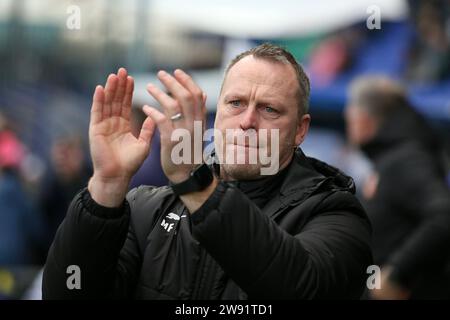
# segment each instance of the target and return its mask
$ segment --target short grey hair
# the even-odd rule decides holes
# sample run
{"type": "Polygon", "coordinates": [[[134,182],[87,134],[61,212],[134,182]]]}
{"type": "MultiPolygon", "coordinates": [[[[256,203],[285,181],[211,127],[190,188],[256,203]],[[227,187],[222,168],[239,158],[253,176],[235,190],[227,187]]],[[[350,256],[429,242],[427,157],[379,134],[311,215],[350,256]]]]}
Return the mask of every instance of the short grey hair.
{"type": "Polygon", "coordinates": [[[407,99],[406,91],[402,84],[386,76],[375,76],[362,76],[357,78],[351,82],[349,92],[349,105],[362,108],[379,120],[382,120],[392,112],[406,106],[409,106],[407,99]]]}
{"type": "Polygon", "coordinates": [[[282,47],[269,43],[265,43],[241,53],[238,55],[230,62],[225,71],[224,80],[230,69],[240,60],[247,56],[251,56],[262,59],[289,64],[293,67],[296,74],[299,86],[298,94],[298,108],[300,116],[308,113],[309,107],[310,85],[309,79],[301,65],[296,60],[292,54],[282,47]]]}

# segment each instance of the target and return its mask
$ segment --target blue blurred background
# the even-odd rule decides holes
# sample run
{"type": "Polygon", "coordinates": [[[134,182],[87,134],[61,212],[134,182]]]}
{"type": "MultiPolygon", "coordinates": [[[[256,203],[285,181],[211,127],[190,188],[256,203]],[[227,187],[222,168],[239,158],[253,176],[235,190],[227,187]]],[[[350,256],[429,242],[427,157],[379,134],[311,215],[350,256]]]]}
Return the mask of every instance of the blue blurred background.
{"type": "MultiPolygon", "coordinates": [[[[410,101],[435,129],[447,148],[450,135],[450,5],[449,1],[363,0],[358,1],[304,0],[265,1],[147,0],[0,0],[0,297],[9,298],[33,297],[32,280],[38,275],[57,227],[64,216],[67,205],[78,190],[85,186],[91,173],[87,136],[91,95],[96,84],[103,84],[108,75],[123,65],[136,80],[133,115],[134,130],[138,131],[144,117],[140,109],[143,104],[157,105],[145,91],[147,82],[156,82],[155,72],[183,68],[189,72],[208,95],[208,122],[211,127],[224,68],[235,55],[258,44],[267,41],[285,46],[304,66],[312,82],[311,101],[312,129],[303,147],[306,153],[336,166],[354,177],[358,187],[370,171],[371,163],[346,143],[343,109],[347,101],[347,88],[352,79],[363,74],[383,74],[406,84],[410,101]],[[370,29],[368,20],[378,9],[381,28],[370,29]]],[[[159,142],[155,138],[150,155],[133,180],[133,186],[141,184],[165,185],[166,181],[159,163],[159,142]]]]}

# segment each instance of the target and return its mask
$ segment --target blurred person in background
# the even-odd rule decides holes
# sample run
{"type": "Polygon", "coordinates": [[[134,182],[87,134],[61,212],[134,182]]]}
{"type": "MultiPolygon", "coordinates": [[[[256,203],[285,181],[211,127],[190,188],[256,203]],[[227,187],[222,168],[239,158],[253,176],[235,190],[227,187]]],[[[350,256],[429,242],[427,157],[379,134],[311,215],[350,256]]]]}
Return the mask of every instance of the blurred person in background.
{"type": "Polygon", "coordinates": [[[434,82],[446,79],[450,76],[450,2],[446,0],[409,0],[410,11],[412,20],[416,31],[416,36],[411,46],[408,66],[406,72],[407,79],[426,83],[429,82],[434,82]]]}
{"type": "Polygon", "coordinates": [[[356,50],[367,37],[367,31],[356,26],[352,26],[341,30],[340,30],[328,36],[317,44],[317,45],[312,51],[309,60],[309,71],[317,86],[325,86],[331,83],[341,74],[351,68],[355,55],[356,50]]]}
{"type": "MultiPolygon", "coordinates": [[[[73,197],[79,189],[85,186],[91,174],[90,164],[87,160],[81,137],[71,134],[57,138],[51,147],[50,154],[51,166],[44,184],[44,189],[41,198],[41,206],[45,216],[48,227],[48,245],[50,245],[58,227],[65,215],[65,210],[73,197]]],[[[44,252],[48,252],[48,247],[46,247],[44,252]]]]}
{"type": "Polygon", "coordinates": [[[15,265],[22,265],[42,263],[42,258],[40,258],[38,253],[42,248],[46,234],[46,229],[42,217],[23,187],[20,175],[20,167],[25,155],[25,148],[13,131],[8,128],[6,119],[0,113],[0,265],[6,266],[15,265]]]}
{"type": "Polygon", "coordinates": [[[348,139],[354,145],[359,147],[374,163],[375,171],[366,182],[363,192],[367,211],[373,225],[373,242],[374,262],[382,268],[382,277],[381,289],[371,290],[370,294],[373,299],[403,299],[450,298],[450,279],[447,267],[449,258],[450,236],[450,194],[445,182],[446,173],[444,164],[441,160],[441,145],[425,122],[408,103],[404,90],[400,85],[384,77],[367,76],[355,80],[351,85],[348,104],[345,111],[348,139]]]}

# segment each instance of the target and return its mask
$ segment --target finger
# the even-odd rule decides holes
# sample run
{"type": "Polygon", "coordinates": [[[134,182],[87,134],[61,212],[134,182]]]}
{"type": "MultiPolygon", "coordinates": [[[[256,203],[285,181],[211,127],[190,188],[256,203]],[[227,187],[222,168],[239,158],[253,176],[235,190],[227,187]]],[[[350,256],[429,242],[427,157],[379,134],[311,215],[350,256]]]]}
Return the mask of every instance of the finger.
{"type": "Polygon", "coordinates": [[[167,94],[157,87],[150,83],[147,87],[148,92],[159,102],[162,107],[167,118],[169,118],[174,115],[182,111],[177,101],[175,100],[167,94]]]}
{"type": "Polygon", "coordinates": [[[118,81],[117,88],[114,95],[112,107],[112,116],[120,116],[121,112],[122,103],[125,93],[127,82],[127,72],[125,68],[119,68],[119,69],[117,73],[118,81]]]}
{"type": "Polygon", "coordinates": [[[93,101],[91,109],[91,124],[95,124],[99,123],[102,119],[102,115],[104,103],[105,96],[103,87],[101,85],[97,85],[95,89],[93,96],[93,101]]]}
{"type": "Polygon", "coordinates": [[[172,131],[172,127],[170,121],[164,114],[154,108],[151,107],[147,105],[143,105],[143,112],[153,120],[157,126],[160,132],[161,139],[165,139],[170,136],[172,131]]]}
{"type": "Polygon", "coordinates": [[[201,116],[202,116],[202,110],[201,110],[203,103],[203,92],[199,86],[193,81],[192,77],[180,69],[176,69],[174,72],[175,77],[178,81],[184,87],[190,92],[193,97],[195,101],[194,105],[192,106],[194,109],[194,120],[203,120],[201,116]]]}
{"type": "Polygon", "coordinates": [[[152,118],[151,117],[147,117],[143,123],[142,127],[140,132],[139,139],[140,140],[144,141],[146,144],[150,145],[154,132],[156,125],[152,118]]]}
{"type": "Polygon", "coordinates": [[[186,120],[191,121],[195,118],[195,111],[194,107],[196,103],[196,101],[191,92],[180,83],[176,78],[164,71],[160,71],[158,74],[158,78],[177,101],[186,120]]]}
{"type": "Polygon", "coordinates": [[[203,93],[202,96],[202,102],[203,100],[202,107],[202,112],[203,118],[206,122],[206,116],[207,112],[206,103],[207,97],[206,93],[203,93]]]}
{"type": "Polygon", "coordinates": [[[203,93],[202,96],[202,101],[203,101],[201,110],[202,114],[203,128],[204,132],[206,129],[206,118],[207,112],[206,103],[207,97],[206,93],[203,93]]]}
{"type": "Polygon", "coordinates": [[[130,117],[132,105],[132,100],[134,88],[134,80],[131,76],[127,76],[127,83],[125,91],[125,94],[122,102],[121,115],[124,119],[130,120],[130,117]]]}
{"type": "Polygon", "coordinates": [[[111,111],[112,105],[111,107],[113,97],[114,97],[117,86],[118,79],[116,75],[111,73],[108,77],[105,88],[105,99],[103,111],[103,119],[107,118],[111,116],[111,111]]]}

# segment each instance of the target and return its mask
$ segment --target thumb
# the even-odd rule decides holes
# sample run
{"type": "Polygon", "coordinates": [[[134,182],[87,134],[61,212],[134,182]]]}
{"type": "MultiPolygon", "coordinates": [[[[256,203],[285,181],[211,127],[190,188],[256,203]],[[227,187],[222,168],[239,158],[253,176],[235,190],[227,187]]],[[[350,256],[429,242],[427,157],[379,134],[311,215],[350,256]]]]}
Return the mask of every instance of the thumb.
{"type": "Polygon", "coordinates": [[[170,137],[171,132],[172,128],[170,123],[165,115],[156,109],[147,105],[143,105],[143,112],[150,118],[151,118],[158,128],[160,132],[161,138],[164,137],[170,137]]]}
{"type": "Polygon", "coordinates": [[[206,118],[207,112],[206,103],[207,97],[206,93],[203,92],[202,96],[202,100],[203,100],[201,112],[202,112],[203,130],[204,132],[206,129],[206,118]]]}
{"type": "Polygon", "coordinates": [[[151,117],[147,117],[143,123],[138,139],[141,140],[150,145],[154,132],[156,126],[155,123],[151,117]]]}
{"type": "Polygon", "coordinates": [[[202,114],[203,118],[205,117],[207,112],[206,107],[206,103],[207,97],[206,93],[203,93],[202,96],[203,103],[202,104],[202,114]]]}

